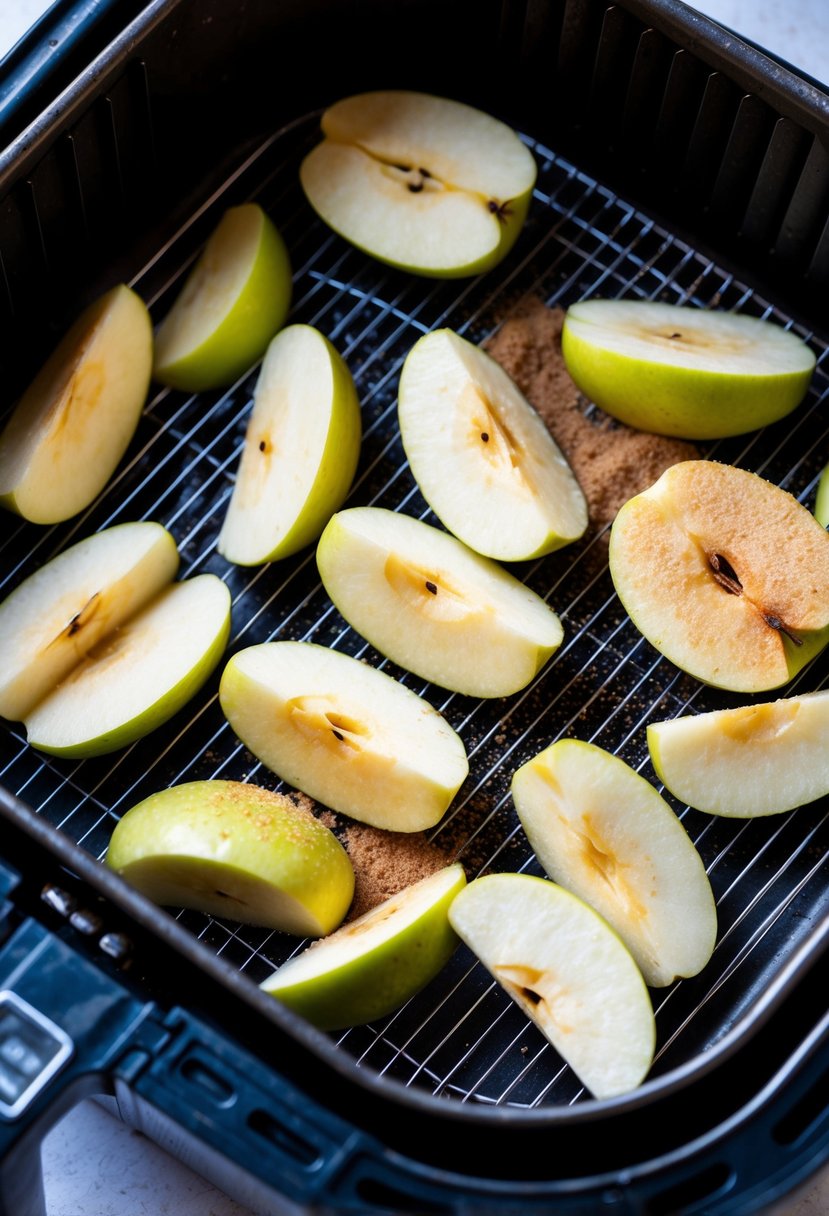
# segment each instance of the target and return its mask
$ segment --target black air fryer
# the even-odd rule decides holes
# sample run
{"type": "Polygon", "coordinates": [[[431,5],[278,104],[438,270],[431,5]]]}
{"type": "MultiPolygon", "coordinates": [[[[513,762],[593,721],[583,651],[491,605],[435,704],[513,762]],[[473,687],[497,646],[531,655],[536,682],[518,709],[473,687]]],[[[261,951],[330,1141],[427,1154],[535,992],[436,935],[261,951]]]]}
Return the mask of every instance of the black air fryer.
{"type": "MultiPolygon", "coordinates": [[[[285,236],[296,276],[292,318],[321,328],[348,362],[362,403],[365,442],[348,505],[375,503],[434,521],[407,468],[396,427],[396,392],[401,363],[418,336],[444,325],[481,344],[526,294],[563,307],[583,297],[623,297],[738,310],[790,328],[812,346],[818,361],[807,398],[792,416],[762,431],[701,446],[701,455],[759,472],[812,507],[818,476],[829,458],[826,349],[829,278],[829,97],[818,87],[673,0],[463,0],[332,3],[328,0],[155,0],[144,7],[111,5],[104,25],[46,72],[18,66],[21,101],[3,115],[8,144],[0,157],[0,362],[6,410],[82,307],[119,281],[133,285],[159,321],[226,207],[258,200],[285,236]],[[315,217],[298,184],[298,163],[318,139],[321,110],[351,92],[388,87],[418,89],[472,103],[513,125],[537,158],[538,180],[527,224],[506,260],[479,279],[432,281],[387,268],[339,239],[315,217]]],[[[716,819],[674,804],[705,862],[717,900],[720,935],[702,974],[653,993],[659,1044],[649,1080],[626,1097],[597,1102],[464,946],[421,994],[381,1022],[330,1035],[315,1031],[257,987],[298,945],[285,935],[151,905],[101,864],[119,815],[148,794],[180,781],[219,777],[279,784],[238,744],[217,704],[220,668],[183,712],[138,743],[100,759],[62,761],[31,750],[18,723],[1,728],[0,1062],[22,1042],[27,1071],[0,1065],[0,1214],[42,1216],[38,1143],[54,1121],[79,1098],[98,1093],[123,1117],[256,1211],[437,1216],[597,1216],[754,1216],[806,1179],[829,1158],[827,966],[829,883],[827,801],[756,821],[716,819]]],[[[449,816],[468,827],[452,851],[470,869],[539,871],[508,797],[513,770],[557,737],[585,738],[617,754],[653,780],[644,734],[648,722],[738,703],[681,673],[641,638],[613,593],[603,536],[595,534],[517,571],[563,618],[565,641],[525,695],[481,703],[425,684],[388,662],[383,667],[436,706],[466,742],[471,772],[449,816]]],[[[257,569],[232,568],[215,549],[257,380],[254,368],[228,390],[190,394],[153,388],[133,443],[103,495],[74,520],[44,528],[4,515],[1,595],[70,544],[118,521],[156,519],[175,535],[185,576],[209,570],[225,580],[234,598],[230,652],[278,637],[322,642],[381,666],[381,657],[339,619],[319,583],[312,551],[257,569]]],[[[822,689],[829,671],[825,655],[809,664],[787,691],[822,689]]],[[[429,833],[439,846],[449,838],[444,823],[429,833]]]]}

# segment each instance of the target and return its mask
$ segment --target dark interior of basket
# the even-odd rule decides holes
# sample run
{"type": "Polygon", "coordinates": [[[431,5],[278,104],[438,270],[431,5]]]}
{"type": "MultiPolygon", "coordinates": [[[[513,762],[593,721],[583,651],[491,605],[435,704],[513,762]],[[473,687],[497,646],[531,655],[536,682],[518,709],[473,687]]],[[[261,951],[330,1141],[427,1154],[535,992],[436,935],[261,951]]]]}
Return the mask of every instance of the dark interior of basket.
{"type": "MultiPolygon", "coordinates": [[[[746,701],[704,687],[659,656],[629,621],[614,592],[607,566],[606,531],[592,527],[582,541],[514,570],[561,616],[566,636],[560,649],[528,688],[504,700],[475,701],[426,684],[388,663],[346,625],[319,584],[312,547],[292,559],[251,569],[233,567],[216,552],[216,541],[231,493],[256,379],[255,371],[226,391],[190,395],[153,389],[135,439],[105,493],[89,510],[64,526],[39,529],[7,514],[2,532],[2,594],[67,544],[122,520],[155,519],[171,530],[180,548],[182,577],[211,570],[228,584],[233,601],[230,651],[275,638],[306,639],[363,657],[427,698],[465,740],[470,775],[430,839],[467,865],[469,878],[486,869],[539,873],[508,794],[513,770],[552,741],[566,735],[599,744],[654,781],[644,736],[648,722],[746,701]]],[[[330,338],[351,369],[363,407],[364,436],[359,469],[346,505],[377,504],[438,524],[419,494],[402,451],[396,417],[397,380],[405,355],[422,333],[447,325],[478,344],[493,335],[517,301],[528,294],[560,307],[587,296],[623,297],[734,309],[792,327],[813,346],[819,362],[807,398],[791,417],[761,432],[702,446],[702,454],[756,471],[812,506],[818,476],[829,455],[826,343],[733,275],[526,133],[540,170],[530,217],[517,245],[501,266],[477,280],[435,281],[390,270],[349,246],[316,220],[298,185],[298,161],[319,136],[316,112],[273,135],[239,161],[221,187],[197,200],[174,240],[129,264],[126,275],[160,320],[204,239],[227,205],[251,198],[260,202],[284,234],[296,275],[292,320],[313,324],[330,338]]],[[[716,818],[675,806],[705,862],[717,900],[719,932],[715,954],[701,975],[653,993],[658,1031],[656,1074],[694,1058],[734,1024],[828,909],[826,802],[753,822],[716,818]]],[[[333,1036],[363,1066],[443,1097],[521,1106],[571,1102],[584,1094],[573,1073],[463,946],[429,987],[384,1022],[333,1036]]],[[[28,748],[21,728],[5,723],[0,734],[0,781],[94,856],[103,859],[115,820],[142,797],[177,782],[212,777],[243,779],[281,789],[277,779],[254,760],[227,726],[216,698],[220,668],[184,712],[138,744],[106,757],[81,762],[53,760],[28,748]]],[[[181,911],[179,920],[256,984],[303,945],[288,936],[181,911]]],[[[819,658],[788,687],[790,693],[823,687],[829,669],[819,658]]]]}

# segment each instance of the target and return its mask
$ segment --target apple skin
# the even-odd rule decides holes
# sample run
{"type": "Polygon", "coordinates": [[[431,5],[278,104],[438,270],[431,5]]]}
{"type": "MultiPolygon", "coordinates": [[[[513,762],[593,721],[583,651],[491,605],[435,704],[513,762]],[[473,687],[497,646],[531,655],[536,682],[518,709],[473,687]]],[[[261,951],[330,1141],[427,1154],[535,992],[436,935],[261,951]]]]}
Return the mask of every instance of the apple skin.
{"type": "Polygon", "coordinates": [[[335,347],[318,330],[306,325],[289,325],[271,340],[259,377],[236,484],[218,542],[219,553],[238,565],[255,565],[291,556],[317,539],[328,520],[345,499],[353,479],[360,455],[362,421],[359,401],[350,371],[335,347]],[[259,475],[256,466],[268,456],[259,446],[273,439],[273,462],[259,475]],[[314,463],[314,479],[300,479],[301,455],[314,463]],[[301,495],[289,512],[284,507],[289,486],[301,495]],[[310,399],[300,386],[304,366],[310,399]],[[255,489],[261,496],[248,508],[246,502],[255,489]],[[290,439],[303,439],[301,448],[290,439]],[[268,482],[263,489],[260,476],[268,482]]]}
{"type": "Polygon", "coordinates": [[[463,742],[436,710],[418,695],[383,672],[342,653],[312,643],[285,641],[250,646],[234,655],[226,665],[219,687],[220,703],[230,725],[248,749],[283,780],[336,811],[376,827],[399,832],[422,831],[437,824],[469,771],[463,742]]]}
{"type": "Polygon", "coordinates": [[[174,539],[160,524],[152,522],[129,522],[106,529],[72,545],[36,570],[0,604],[0,715],[13,720],[22,720],[108,633],[116,629],[153,598],[177,573],[179,558],[174,539]]]}
{"type": "Polygon", "coordinates": [[[588,300],[568,307],[561,335],[562,353],[568,370],[580,391],[604,411],[635,429],[690,439],[713,439],[754,431],[784,417],[800,404],[808,388],[816,361],[813,353],[799,338],[778,326],[749,316],[646,301],[588,300]],[[603,346],[603,328],[624,324],[615,343],[603,346]],[[764,367],[765,353],[779,350],[783,366],[777,367],[771,357],[764,367]],[[738,362],[729,364],[730,346],[736,348],[738,362]],[[676,362],[678,346],[687,354],[686,362],[676,362]],[[722,355],[717,351],[715,340],[720,340],[722,355]],[[646,339],[634,347],[636,338],[646,339]]]}
{"type": "Polygon", "coordinates": [[[545,879],[525,874],[497,873],[477,878],[456,896],[448,913],[453,928],[501,986],[558,1051],[593,1095],[601,1100],[631,1091],[643,1081],[652,1063],[656,1037],[653,1007],[643,978],[627,947],[598,913],[572,893],[545,879]]]}
{"type": "Polygon", "coordinates": [[[526,220],[537,172],[532,155],[507,125],[477,109],[454,100],[403,90],[389,90],[343,98],[322,115],[323,141],[304,158],[299,177],[309,202],[328,225],[356,247],[383,262],[410,273],[437,278],[456,278],[481,274],[498,264],[511,250],[526,220]],[[402,162],[428,168],[433,183],[449,181],[452,188],[436,192],[415,182],[408,186],[394,177],[394,168],[402,162]],[[495,198],[509,181],[508,196],[495,198]],[[435,239],[445,231],[449,238],[435,239]]]}
{"type": "Polygon", "coordinates": [[[119,631],[105,638],[97,649],[86,656],[63,683],[40,702],[25,719],[29,744],[35,749],[58,757],[79,759],[106,754],[130,744],[166,722],[191,699],[208,678],[225,652],[230,629],[230,594],[224,583],[213,574],[203,574],[166,587],[153,601],[119,631]],[[149,670],[158,683],[151,692],[143,696],[135,669],[149,670]],[[119,713],[107,712],[113,693],[125,696],[125,706],[119,713]],[[193,627],[193,614],[202,612],[201,633],[193,627]],[[191,650],[181,659],[185,641],[191,650]]]}
{"type": "Polygon", "coordinates": [[[262,989],[322,1030],[331,1031],[374,1022],[395,1011],[433,979],[452,956],[459,940],[448,919],[449,908],[466,883],[463,867],[456,862],[396,894],[287,963],[261,984],[262,989]]]}
{"type": "Polygon", "coordinates": [[[817,520],[824,527],[829,527],[829,465],[827,465],[820,477],[816,498],[814,513],[817,520]]]}
{"type": "Polygon", "coordinates": [[[669,791],[681,801],[705,813],[732,818],[748,818],[782,813],[829,794],[829,691],[820,691],[780,700],[676,718],[647,726],[647,741],[655,772],[669,791]]]}
{"type": "Polygon", "coordinates": [[[87,507],[106,485],[126,451],[138,425],[151,379],[153,335],[149,312],[140,297],[126,285],[118,285],[94,302],[79,316],[22,395],[0,438],[0,505],[37,524],[50,524],[69,519],[87,507]]]}
{"type": "Polygon", "coordinates": [[[625,502],[612,525],[609,549],[610,572],[619,598],[637,629],[675,665],[708,685],[744,693],[760,692],[786,684],[829,643],[829,536],[793,495],[749,471],[712,461],[687,461],[671,466],[651,487],[625,502]],[[725,556],[744,585],[739,595],[727,593],[711,570],[711,554],[725,556]]]}
{"type": "Polygon", "coordinates": [[[710,959],[716,942],[717,916],[713,893],[700,856],[677,816],[656,790],[620,758],[595,745],[572,739],[563,739],[547,747],[516,771],[511,782],[515,806],[532,848],[548,876],[596,909],[626,944],[649,985],[659,987],[700,972],[710,959]]]}
{"type": "Polygon", "coordinates": [[[292,293],[292,273],[289,255],[280,232],[258,204],[250,203],[228,209],[212,234],[166,317],[156,331],[153,376],[159,383],[191,393],[230,385],[247,371],[263,356],[268,344],[288,316],[292,293]],[[226,310],[215,314],[195,344],[177,354],[174,345],[182,316],[204,314],[217,289],[223,274],[231,278],[226,310]],[[244,266],[233,282],[234,259],[245,258],[244,266]]]}
{"type": "Polygon", "coordinates": [[[588,525],[586,499],[573,473],[545,424],[514,382],[490,355],[448,328],[428,332],[415,343],[405,359],[400,378],[398,413],[401,437],[410,468],[426,501],[447,529],[476,552],[503,561],[521,561],[541,556],[581,538],[588,525]]]}
{"type": "Polygon", "coordinates": [[[332,832],[310,814],[299,809],[287,796],[236,781],[207,780],[184,783],[156,793],[129,809],[114,828],[106,858],[107,864],[153,901],[164,906],[192,908],[210,915],[265,926],[299,936],[318,937],[331,932],[341,923],[353,898],[354,872],[347,854],[332,832]]]}
{"type": "Polygon", "coordinates": [[[326,591],[347,622],[385,656],[430,682],[474,697],[504,697],[527,686],[563,641],[562,623],[545,601],[495,562],[472,551],[454,537],[415,518],[381,508],[367,507],[343,509],[332,517],[317,544],[317,565],[326,591]]]}

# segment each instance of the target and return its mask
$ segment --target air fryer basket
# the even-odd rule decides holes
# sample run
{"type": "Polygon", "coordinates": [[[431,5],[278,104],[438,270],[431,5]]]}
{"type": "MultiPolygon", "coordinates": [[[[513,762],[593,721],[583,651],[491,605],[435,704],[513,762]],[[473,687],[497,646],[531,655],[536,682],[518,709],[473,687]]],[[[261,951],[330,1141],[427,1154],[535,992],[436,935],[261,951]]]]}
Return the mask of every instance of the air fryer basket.
{"type": "MultiPolygon", "coordinates": [[[[718,36],[678,4],[539,3],[442,7],[444,48],[434,47],[435,5],[405,6],[414,33],[403,66],[366,50],[370,30],[394,43],[381,6],[355,7],[346,29],[335,10],[245,5],[231,17],[220,4],[152,3],[94,66],[8,149],[0,166],[5,382],[19,387],[80,305],[120,278],[132,283],[160,319],[225,207],[250,198],[260,202],[286,237],[296,275],[292,319],[320,327],[347,360],[362,402],[365,440],[349,505],[374,503],[433,521],[403,457],[396,421],[396,389],[402,359],[421,334],[448,325],[479,344],[495,333],[516,302],[529,294],[561,307],[588,295],[650,299],[743,311],[791,328],[811,344],[819,360],[808,396],[795,415],[761,432],[702,446],[703,455],[754,470],[812,505],[817,478],[828,458],[826,320],[816,306],[827,280],[825,167],[829,103],[821,93],[755,53],[718,36]],[[424,88],[480,104],[516,125],[537,158],[539,176],[528,223],[510,257],[478,280],[433,281],[390,270],[345,244],[316,220],[298,186],[298,161],[317,139],[320,107],[347,91],[388,84],[424,88]],[[291,98],[267,62],[315,40],[318,59],[291,98]],[[350,64],[340,63],[339,39],[347,39],[350,64]]],[[[537,1185],[537,1195],[577,1193],[567,1178],[592,1176],[588,1202],[630,1203],[615,1186],[651,1155],[662,1161],[786,1081],[825,1040],[819,982],[829,911],[826,802],[759,821],[727,821],[676,807],[705,862],[718,901],[719,933],[715,954],[701,975],[654,993],[659,1046],[652,1076],[638,1094],[609,1103],[593,1102],[555,1052],[463,947],[428,989],[383,1022],[332,1036],[317,1035],[262,997],[255,985],[299,947],[288,937],[184,911],[174,925],[98,866],[117,816],[149,793],[183,780],[217,777],[276,783],[231,734],[216,700],[218,672],[184,712],[144,741],[103,759],[63,763],[30,750],[19,726],[3,724],[0,759],[6,813],[123,914],[128,931],[161,935],[209,977],[215,994],[203,1012],[225,1031],[252,1018],[257,1038],[243,1043],[254,1055],[302,1053],[305,1086],[323,1064],[339,1087],[379,1101],[367,1124],[404,1139],[411,1121],[449,1119],[458,1157],[437,1146],[418,1150],[435,1170],[432,1209],[379,1185],[352,1210],[456,1211],[438,1187],[439,1172],[461,1164],[474,1139],[561,1136],[568,1160],[477,1165],[537,1185]],[[588,1162],[583,1142],[597,1128],[620,1138],[601,1165],[588,1162]],[[687,1099],[694,1086],[716,1109],[692,1118],[687,1099]],[[633,1128],[652,1137],[651,1148],[634,1147],[633,1128]]],[[[659,656],[629,621],[612,589],[602,531],[517,571],[562,616],[565,643],[528,689],[502,701],[476,701],[429,686],[386,661],[345,625],[320,587],[312,551],[252,571],[231,566],[216,553],[216,540],[232,487],[256,375],[255,369],[226,391],[190,395],[153,389],[134,443],[105,493],[79,519],[41,529],[6,516],[1,594],[69,543],[118,521],[155,518],[174,532],[182,557],[182,576],[211,570],[225,580],[234,598],[231,650],[277,637],[312,640],[363,657],[430,699],[465,740],[471,775],[431,838],[475,873],[487,868],[540,873],[508,798],[513,770],[556,737],[573,736],[612,750],[653,781],[644,734],[648,722],[744,701],[702,686],[659,656]]],[[[826,1155],[821,1141],[795,1157],[824,1112],[810,1096],[789,1147],[791,1169],[746,1200],[730,1171],[641,1211],[742,1211],[782,1190],[826,1155]]],[[[829,669],[824,656],[788,686],[791,692],[824,687],[829,669]]],[[[755,1162],[743,1167],[756,1188],[764,1170],[755,1162]]],[[[185,1002],[166,970],[162,990],[185,1002]]]]}

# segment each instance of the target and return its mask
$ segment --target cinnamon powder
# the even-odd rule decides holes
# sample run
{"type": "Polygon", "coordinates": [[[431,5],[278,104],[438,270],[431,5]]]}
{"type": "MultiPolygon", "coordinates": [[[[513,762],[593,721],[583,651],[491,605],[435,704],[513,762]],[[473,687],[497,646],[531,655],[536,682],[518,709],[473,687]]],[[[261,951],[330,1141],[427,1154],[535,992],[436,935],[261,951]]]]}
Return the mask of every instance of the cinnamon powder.
{"type": "Polygon", "coordinates": [[[489,354],[504,368],[538,412],[567,459],[586,496],[591,524],[598,531],[610,524],[621,506],[631,497],[647,488],[672,464],[699,457],[699,451],[688,442],[637,431],[613,420],[595,406],[586,414],[587,403],[567,371],[561,352],[561,333],[565,311],[558,307],[547,307],[540,298],[533,296],[522,299],[485,346],[489,354]]]}

